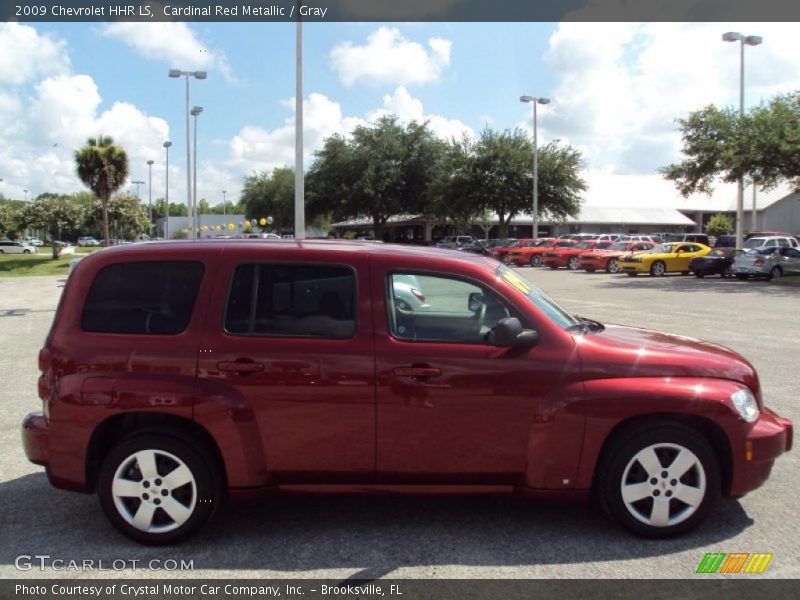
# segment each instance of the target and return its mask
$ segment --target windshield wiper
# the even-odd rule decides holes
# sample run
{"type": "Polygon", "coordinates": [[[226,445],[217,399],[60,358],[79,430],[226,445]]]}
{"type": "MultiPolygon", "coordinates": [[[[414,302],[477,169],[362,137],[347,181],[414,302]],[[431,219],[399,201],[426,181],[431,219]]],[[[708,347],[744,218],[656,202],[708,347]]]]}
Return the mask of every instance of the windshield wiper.
{"type": "Polygon", "coordinates": [[[601,322],[575,315],[579,322],[567,328],[566,331],[574,331],[579,330],[585,333],[596,331],[602,331],[606,328],[601,322]]]}

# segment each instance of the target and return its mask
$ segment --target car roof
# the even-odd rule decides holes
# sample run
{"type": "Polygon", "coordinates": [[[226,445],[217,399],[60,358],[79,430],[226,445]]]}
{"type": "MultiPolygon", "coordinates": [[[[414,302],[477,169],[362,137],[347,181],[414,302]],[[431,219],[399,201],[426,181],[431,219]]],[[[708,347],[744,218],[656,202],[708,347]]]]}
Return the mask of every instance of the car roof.
{"type": "Polygon", "coordinates": [[[464,253],[459,251],[428,246],[420,246],[393,244],[377,244],[368,242],[343,240],[247,239],[226,239],[224,240],[195,240],[148,241],[119,246],[108,247],[89,255],[93,257],[103,257],[112,262],[115,256],[120,258],[137,257],[144,259],[156,258],[165,260],[240,251],[250,251],[257,248],[286,250],[295,248],[300,256],[306,251],[312,253],[321,251],[332,260],[344,260],[348,254],[362,254],[403,257],[417,257],[421,259],[456,261],[472,265],[485,263],[485,267],[494,269],[499,264],[494,259],[464,253]]]}

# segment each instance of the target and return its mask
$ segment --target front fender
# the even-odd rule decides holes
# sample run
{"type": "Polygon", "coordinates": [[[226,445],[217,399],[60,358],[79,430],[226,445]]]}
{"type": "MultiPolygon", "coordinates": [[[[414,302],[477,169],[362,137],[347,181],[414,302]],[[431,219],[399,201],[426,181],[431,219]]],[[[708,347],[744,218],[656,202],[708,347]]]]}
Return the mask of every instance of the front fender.
{"type": "Polygon", "coordinates": [[[585,403],[586,421],[585,433],[576,483],[576,488],[587,489],[591,487],[598,459],[609,434],[619,425],[628,420],[649,415],[667,417],[671,415],[699,417],[715,423],[725,434],[732,449],[744,444],[747,433],[753,426],[740,417],[731,403],[730,395],[744,385],[730,380],[686,377],[657,377],[653,378],[625,378],[592,380],[584,382],[586,397],[585,403]]]}

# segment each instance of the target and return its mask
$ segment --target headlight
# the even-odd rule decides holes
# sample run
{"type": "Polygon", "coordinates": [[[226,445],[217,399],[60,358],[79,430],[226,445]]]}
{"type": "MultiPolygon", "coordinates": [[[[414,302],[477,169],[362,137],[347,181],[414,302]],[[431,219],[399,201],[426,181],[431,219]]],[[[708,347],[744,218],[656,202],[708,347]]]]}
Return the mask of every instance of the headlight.
{"type": "Polygon", "coordinates": [[[754,396],[749,389],[741,389],[731,394],[731,400],[742,418],[749,423],[756,421],[759,413],[755,397],[754,396]]]}

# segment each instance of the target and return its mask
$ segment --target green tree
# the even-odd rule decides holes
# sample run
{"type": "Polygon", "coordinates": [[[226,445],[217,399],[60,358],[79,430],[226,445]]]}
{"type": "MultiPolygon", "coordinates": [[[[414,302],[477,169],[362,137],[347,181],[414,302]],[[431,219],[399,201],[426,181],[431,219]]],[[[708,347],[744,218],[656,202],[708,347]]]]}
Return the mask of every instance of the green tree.
{"type": "Polygon", "coordinates": [[[211,214],[211,210],[210,203],[205,198],[201,198],[197,203],[197,210],[199,215],[211,214]]]}
{"type": "Polygon", "coordinates": [[[735,182],[741,177],[754,177],[762,187],[768,189],[783,181],[792,181],[796,187],[800,187],[800,97],[794,94],[776,96],[767,103],[753,108],[741,117],[735,109],[708,106],[676,121],[682,136],[684,160],[664,167],[661,172],[666,178],[674,182],[683,195],[699,192],[710,194],[715,180],[719,178],[726,182],[735,182]]]}
{"type": "MultiPolygon", "coordinates": [[[[270,216],[274,219],[273,227],[278,230],[292,230],[294,211],[294,170],[289,167],[281,167],[269,172],[255,173],[245,179],[240,201],[243,205],[246,218],[259,220],[270,216]]],[[[231,214],[236,214],[233,207],[229,205],[227,210],[231,214]]]]}
{"type": "MultiPolygon", "coordinates": [[[[471,223],[484,219],[487,212],[497,213],[500,237],[506,237],[509,223],[518,215],[531,212],[533,175],[532,166],[533,148],[531,142],[522,130],[499,132],[486,128],[477,140],[466,139],[451,144],[439,169],[440,176],[434,187],[436,198],[432,206],[435,213],[456,224],[471,223]]],[[[580,153],[570,146],[551,143],[538,149],[538,204],[540,215],[559,220],[577,214],[580,207],[580,195],[587,187],[579,174],[583,165],[580,153]]]]}
{"type": "Polygon", "coordinates": [[[21,210],[9,203],[4,202],[0,204],[0,234],[4,237],[17,237],[18,232],[22,228],[21,219],[21,210]]]}
{"type": "Polygon", "coordinates": [[[705,227],[706,233],[711,236],[717,236],[730,234],[733,229],[733,220],[725,214],[720,213],[711,216],[705,227]]]}
{"type": "Polygon", "coordinates": [[[122,187],[128,176],[128,159],[126,153],[121,147],[115,146],[111,137],[102,135],[89,138],[85,146],[75,151],[76,170],[79,178],[100,200],[102,211],[103,234],[106,246],[110,243],[108,204],[112,195],[122,187]]]}
{"type": "Polygon", "coordinates": [[[426,212],[431,199],[430,190],[446,145],[431,132],[427,125],[414,122],[403,126],[394,115],[380,118],[374,125],[357,127],[349,140],[336,135],[327,139],[322,149],[316,153],[316,159],[309,171],[306,184],[309,211],[312,217],[322,214],[329,214],[338,219],[366,216],[371,218],[376,238],[381,239],[384,225],[391,217],[402,214],[426,212]]]}
{"type": "Polygon", "coordinates": [[[134,240],[138,234],[150,233],[150,223],[148,219],[147,208],[139,200],[137,196],[130,194],[120,194],[110,198],[105,205],[99,200],[86,207],[83,217],[87,227],[91,228],[100,226],[107,219],[114,225],[115,237],[121,239],[134,240]]]}
{"type": "MultiPolygon", "coordinates": [[[[21,220],[25,227],[33,227],[45,229],[51,241],[60,240],[63,229],[76,229],[82,220],[81,211],[77,204],[68,196],[42,195],[23,209],[21,220]]],[[[52,243],[52,258],[57,260],[61,249],[58,244],[52,243]]]]}

